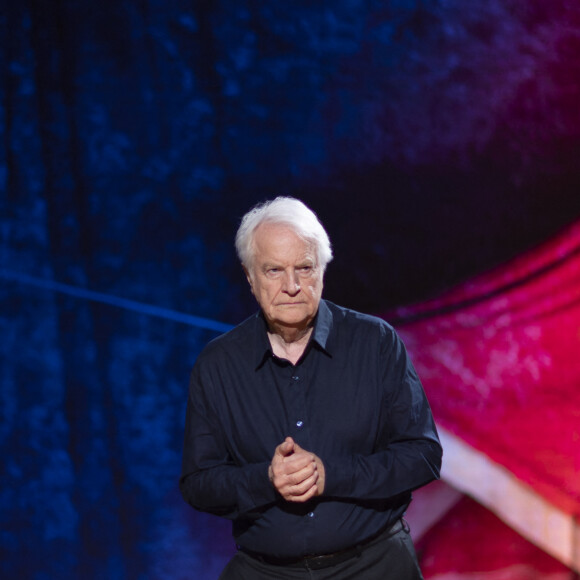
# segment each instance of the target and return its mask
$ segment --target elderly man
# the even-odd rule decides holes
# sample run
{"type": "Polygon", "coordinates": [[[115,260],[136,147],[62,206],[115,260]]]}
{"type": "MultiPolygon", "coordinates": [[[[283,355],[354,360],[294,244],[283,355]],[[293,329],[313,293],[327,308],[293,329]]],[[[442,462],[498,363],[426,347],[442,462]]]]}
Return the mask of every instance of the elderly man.
{"type": "Polygon", "coordinates": [[[244,216],[236,237],[236,248],[252,292],[261,308],[257,314],[210,343],[199,356],[192,372],[186,419],[181,490],[185,500],[195,508],[231,519],[238,551],[220,576],[222,580],[269,580],[273,578],[374,579],[412,580],[422,578],[408,528],[402,518],[411,500],[411,491],[439,477],[442,451],[425,393],[402,343],[392,327],[383,320],[343,308],[321,299],[324,270],[333,256],[327,234],[313,212],[297,199],[281,197],[256,207],[244,216]]]}

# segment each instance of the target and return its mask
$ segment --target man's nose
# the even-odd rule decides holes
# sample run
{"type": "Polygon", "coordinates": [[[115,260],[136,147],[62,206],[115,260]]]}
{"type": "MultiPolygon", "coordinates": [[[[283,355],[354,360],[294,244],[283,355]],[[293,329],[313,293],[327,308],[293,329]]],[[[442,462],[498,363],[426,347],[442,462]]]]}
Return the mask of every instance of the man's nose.
{"type": "Polygon", "coordinates": [[[296,294],[300,291],[300,287],[298,275],[296,272],[286,272],[284,276],[284,283],[283,290],[292,295],[296,294]]]}

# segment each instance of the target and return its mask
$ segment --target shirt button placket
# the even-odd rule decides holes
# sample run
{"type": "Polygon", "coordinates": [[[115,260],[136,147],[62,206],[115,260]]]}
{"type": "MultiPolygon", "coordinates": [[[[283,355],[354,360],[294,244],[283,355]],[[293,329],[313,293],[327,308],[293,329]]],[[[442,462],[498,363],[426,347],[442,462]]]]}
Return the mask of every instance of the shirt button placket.
{"type": "MultiPolygon", "coordinates": [[[[300,382],[300,378],[298,375],[294,374],[291,378],[295,386],[298,386],[300,382]]],[[[298,430],[302,429],[304,425],[304,421],[302,419],[298,419],[295,423],[295,424],[298,430]]]]}

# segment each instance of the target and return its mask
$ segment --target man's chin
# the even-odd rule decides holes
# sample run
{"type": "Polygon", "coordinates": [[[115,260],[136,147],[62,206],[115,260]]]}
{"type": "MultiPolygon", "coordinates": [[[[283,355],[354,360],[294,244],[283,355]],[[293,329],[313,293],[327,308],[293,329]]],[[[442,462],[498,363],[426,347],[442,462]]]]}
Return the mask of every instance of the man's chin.
{"type": "Polygon", "coordinates": [[[276,316],[274,318],[277,324],[292,327],[299,327],[308,324],[312,318],[309,312],[296,307],[294,308],[286,309],[283,311],[278,311],[276,316]]]}

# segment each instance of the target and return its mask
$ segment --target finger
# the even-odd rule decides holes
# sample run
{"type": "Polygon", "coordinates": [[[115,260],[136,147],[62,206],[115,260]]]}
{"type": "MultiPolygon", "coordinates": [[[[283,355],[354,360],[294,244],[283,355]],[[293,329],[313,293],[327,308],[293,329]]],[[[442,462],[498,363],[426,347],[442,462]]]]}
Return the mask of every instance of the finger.
{"type": "Polygon", "coordinates": [[[300,495],[289,495],[285,498],[287,502],[299,503],[303,503],[308,501],[317,495],[318,491],[317,490],[317,486],[315,485],[308,489],[304,494],[300,495]]]}
{"type": "Polygon", "coordinates": [[[313,466],[307,466],[301,470],[290,473],[273,471],[271,479],[274,486],[280,494],[284,496],[290,494],[302,494],[312,485],[316,484],[319,475],[313,466]]]}
{"type": "Polygon", "coordinates": [[[296,460],[303,457],[307,458],[312,461],[316,460],[316,456],[313,452],[305,450],[301,447],[295,442],[293,444],[293,452],[290,456],[296,460]]]}
{"type": "Polygon", "coordinates": [[[312,477],[317,474],[316,465],[314,464],[310,464],[302,468],[291,472],[286,472],[283,477],[284,477],[286,482],[291,485],[298,485],[312,477]]]}
{"type": "Polygon", "coordinates": [[[291,456],[285,457],[281,463],[289,474],[291,471],[297,471],[309,466],[316,468],[316,462],[314,456],[310,454],[292,454],[291,456]]]}
{"type": "Polygon", "coordinates": [[[292,465],[282,462],[273,462],[271,466],[271,479],[277,489],[279,489],[286,485],[298,485],[310,477],[317,472],[316,463],[310,462],[304,465],[292,465]]]}
{"type": "Polygon", "coordinates": [[[285,499],[289,501],[293,499],[302,497],[311,493],[311,491],[317,492],[317,482],[318,476],[316,473],[297,484],[292,484],[288,483],[281,488],[280,493],[285,499]]]}

